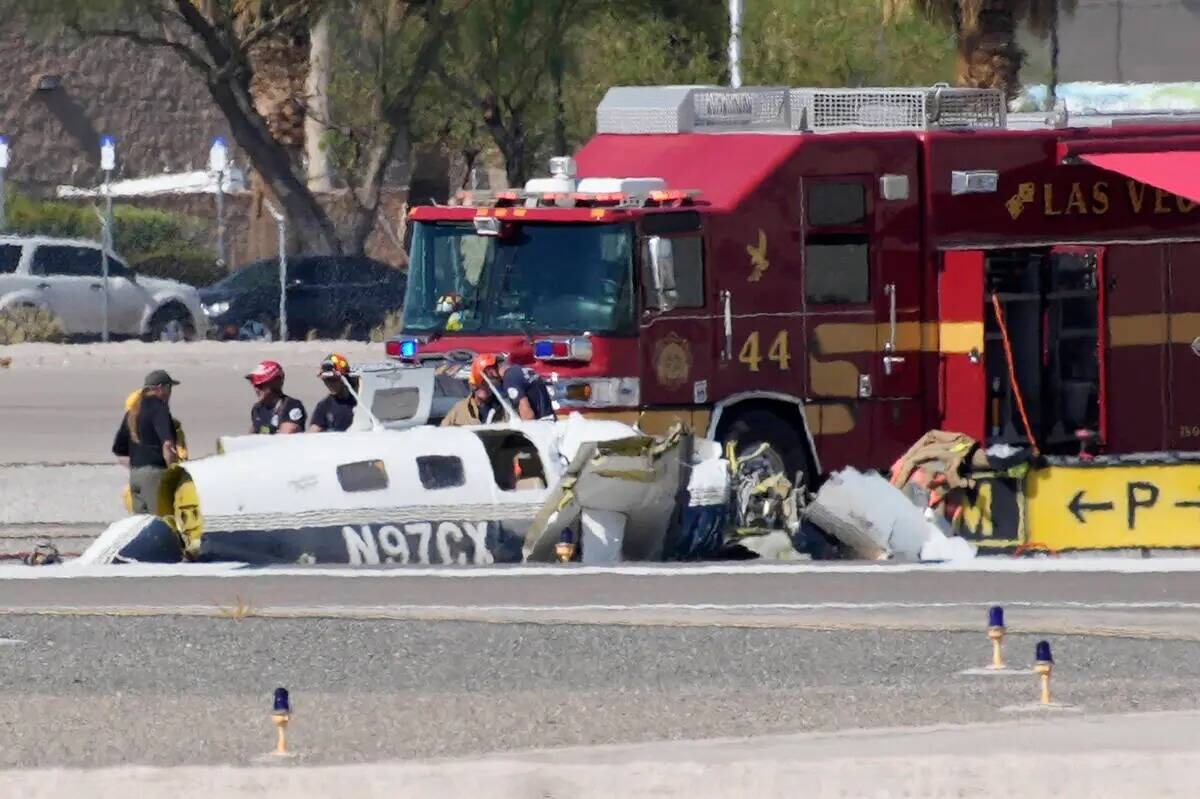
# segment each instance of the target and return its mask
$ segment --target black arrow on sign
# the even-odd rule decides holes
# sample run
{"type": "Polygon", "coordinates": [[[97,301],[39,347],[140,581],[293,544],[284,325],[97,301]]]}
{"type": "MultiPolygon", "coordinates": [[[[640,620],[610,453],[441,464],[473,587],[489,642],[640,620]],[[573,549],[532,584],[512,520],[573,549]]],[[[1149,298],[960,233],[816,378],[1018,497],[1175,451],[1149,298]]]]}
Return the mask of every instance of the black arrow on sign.
{"type": "Polygon", "coordinates": [[[1110,511],[1114,509],[1114,502],[1084,503],[1083,498],[1085,492],[1081,489],[1073,498],[1067,507],[1073,515],[1077,518],[1080,523],[1086,523],[1084,516],[1084,512],[1098,511],[1110,511]]]}

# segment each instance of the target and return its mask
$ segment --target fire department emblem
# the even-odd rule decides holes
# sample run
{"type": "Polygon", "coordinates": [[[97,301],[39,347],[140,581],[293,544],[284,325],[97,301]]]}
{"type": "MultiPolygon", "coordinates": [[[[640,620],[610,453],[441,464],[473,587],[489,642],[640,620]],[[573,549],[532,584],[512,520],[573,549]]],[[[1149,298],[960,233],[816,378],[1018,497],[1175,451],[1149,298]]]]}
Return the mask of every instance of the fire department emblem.
{"type": "Polygon", "coordinates": [[[692,363],[692,356],[689,341],[675,333],[670,333],[655,344],[654,365],[658,382],[668,389],[678,388],[688,381],[692,363]]]}
{"type": "Polygon", "coordinates": [[[1026,206],[1034,201],[1036,196],[1036,184],[1027,182],[1020,184],[1018,192],[1014,195],[1006,202],[1006,206],[1013,220],[1017,220],[1026,206]]]}

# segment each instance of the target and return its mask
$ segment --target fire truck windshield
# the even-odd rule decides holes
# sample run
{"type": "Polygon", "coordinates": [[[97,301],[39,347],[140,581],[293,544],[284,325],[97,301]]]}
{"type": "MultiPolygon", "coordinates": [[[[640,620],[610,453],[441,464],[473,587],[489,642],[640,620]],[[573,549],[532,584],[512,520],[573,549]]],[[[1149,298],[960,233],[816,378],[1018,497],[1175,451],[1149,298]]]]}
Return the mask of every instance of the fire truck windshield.
{"type": "Polygon", "coordinates": [[[633,334],[635,321],[633,277],[633,226],[629,224],[521,224],[504,237],[478,235],[472,225],[418,222],[414,228],[403,322],[404,332],[459,332],[477,334],[518,333],[564,333],[633,334]]]}

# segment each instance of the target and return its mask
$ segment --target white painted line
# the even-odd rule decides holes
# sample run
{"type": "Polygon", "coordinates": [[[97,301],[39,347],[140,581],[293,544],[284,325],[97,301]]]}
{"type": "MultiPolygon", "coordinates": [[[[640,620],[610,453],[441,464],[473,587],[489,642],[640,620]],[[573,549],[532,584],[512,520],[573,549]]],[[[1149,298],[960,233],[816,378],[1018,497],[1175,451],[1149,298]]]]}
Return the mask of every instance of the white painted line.
{"type": "MultiPolygon", "coordinates": [[[[741,603],[654,603],[551,605],[519,604],[418,604],[358,605],[336,604],[306,605],[279,604],[247,605],[247,615],[337,615],[444,614],[543,613],[547,614],[659,612],[697,612],[766,613],[848,610],[852,611],[969,609],[975,611],[992,604],[986,601],[964,602],[897,602],[741,603]]],[[[16,615],[47,613],[103,613],[193,615],[232,615],[237,609],[215,602],[208,604],[150,605],[144,604],[93,604],[9,606],[0,609],[0,615],[16,615]]],[[[1005,607],[1031,610],[1200,610],[1200,603],[1178,602],[1106,602],[1049,601],[1045,602],[1007,602],[1005,607]]]]}
{"type": "Polygon", "coordinates": [[[100,565],[71,565],[35,567],[9,564],[0,566],[0,579],[50,579],[116,577],[184,577],[191,576],[252,578],[275,577],[315,577],[473,579],[537,577],[544,578],[567,578],[596,575],[667,578],[724,575],[756,575],[863,574],[881,576],[915,573],[1108,573],[1139,574],[1200,573],[1200,556],[1138,559],[1102,557],[1090,558],[1021,558],[983,557],[961,562],[932,564],[910,563],[709,563],[701,565],[652,564],[597,566],[522,565],[478,567],[433,566],[417,567],[331,567],[287,566],[253,567],[236,563],[209,563],[100,565]]]}

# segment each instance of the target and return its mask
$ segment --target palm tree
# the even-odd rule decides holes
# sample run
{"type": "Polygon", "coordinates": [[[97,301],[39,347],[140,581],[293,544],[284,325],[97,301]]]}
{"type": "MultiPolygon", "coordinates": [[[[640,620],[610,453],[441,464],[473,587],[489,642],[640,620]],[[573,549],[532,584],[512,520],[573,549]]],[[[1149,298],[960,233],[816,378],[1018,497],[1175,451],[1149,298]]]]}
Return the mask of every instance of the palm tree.
{"type": "Polygon", "coordinates": [[[1024,59],[1024,53],[1016,42],[1016,31],[1019,23],[1026,20],[1034,34],[1051,39],[1051,98],[1057,83],[1058,51],[1058,24],[1060,10],[1073,14],[1078,0],[881,0],[885,25],[916,13],[944,21],[952,26],[956,33],[959,53],[957,83],[962,86],[1003,89],[1010,98],[1016,95],[1020,87],[1018,75],[1024,59]]]}

